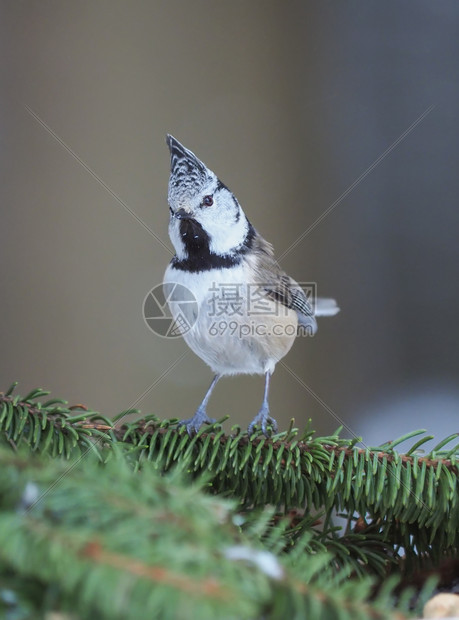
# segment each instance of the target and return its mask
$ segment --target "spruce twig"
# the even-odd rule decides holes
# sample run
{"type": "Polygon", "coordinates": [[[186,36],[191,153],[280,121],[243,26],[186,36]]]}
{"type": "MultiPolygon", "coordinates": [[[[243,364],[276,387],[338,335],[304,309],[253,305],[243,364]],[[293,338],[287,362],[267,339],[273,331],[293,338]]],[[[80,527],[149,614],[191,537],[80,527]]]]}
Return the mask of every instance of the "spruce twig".
{"type": "Polygon", "coordinates": [[[448,449],[446,445],[458,438],[456,433],[441,441],[425,457],[414,452],[427,440],[423,435],[406,454],[400,454],[393,449],[402,441],[415,438],[425,431],[415,431],[393,441],[371,449],[358,447],[356,439],[348,440],[341,437],[339,431],[327,437],[316,437],[309,427],[301,433],[291,424],[288,430],[268,439],[260,434],[249,437],[238,427],[228,436],[218,423],[203,429],[192,439],[172,420],[159,420],[154,414],[122,424],[122,418],[133,411],[121,412],[117,426],[109,419],[80,405],[70,407],[60,399],[39,401],[49,393],[35,389],[25,397],[14,396],[14,386],[4,394],[0,393],[0,433],[15,450],[27,449],[38,454],[66,457],[72,464],[94,450],[101,462],[107,462],[121,449],[134,471],[150,469],[165,473],[178,466],[194,478],[206,475],[206,489],[215,495],[230,495],[239,502],[238,513],[246,523],[268,505],[276,507],[278,515],[271,515],[269,529],[276,534],[275,552],[292,552],[306,535],[308,540],[303,549],[308,556],[326,552],[332,555],[334,571],[349,571],[354,575],[376,574],[381,579],[396,569],[407,575],[424,567],[435,566],[446,557],[456,555],[459,544],[459,521],[457,445],[448,449]],[[341,513],[348,522],[343,535],[333,525],[334,511],[341,513]],[[289,511],[294,511],[296,518],[289,520],[289,511]]]}
{"type": "MultiPolygon", "coordinates": [[[[176,473],[161,477],[152,467],[145,467],[141,475],[134,475],[119,450],[115,450],[112,459],[102,467],[92,456],[63,477],[67,464],[61,460],[32,459],[21,449],[15,453],[4,448],[0,452],[0,575],[6,571],[14,576],[13,593],[27,581],[28,585],[39,582],[42,599],[28,598],[29,607],[35,605],[34,618],[44,599],[51,602],[53,611],[72,610],[72,618],[136,619],[143,617],[174,618],[279,618],[307,617],[344,619],[367,618],[378,620],[406,617],[403,606],[393,607],[393,584],[372,600],[372,581],[367,578],[349,582],[345,570],[340,575],[333,572],[329,553],[275,554],[264,547],[259,537],[267,535],[272,525],[262,516],[243,532],[234,522],[238,514],[236,502],[204,494],[202,484],[191,484],[176,473]],[[30,505],[25,501],[31,484],[41,500],[30,505]],[[50,494],[45,491],[58,477],[62,481],[50,494]]],[[[21,599],[10,594],[10,603],[16,601],[16,612],[21,611],[21,599]]],[[[304,538],[299,547],[308,543],[304,538]]]]}

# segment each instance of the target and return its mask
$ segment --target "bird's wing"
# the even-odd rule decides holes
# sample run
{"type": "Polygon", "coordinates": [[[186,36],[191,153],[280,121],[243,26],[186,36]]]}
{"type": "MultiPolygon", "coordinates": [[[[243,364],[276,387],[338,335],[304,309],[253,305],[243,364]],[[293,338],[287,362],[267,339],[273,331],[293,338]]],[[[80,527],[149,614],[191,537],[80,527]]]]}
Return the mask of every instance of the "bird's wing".
{"type": "Polygon", "coordinates": [[[265,286],[266,295],[281,303],[288,308],[295,310],[297,314],[299,324],[310,330],[311,336],[317,331],[317,324],[314,316],[314,312],[311,304],[303,290],[293,279],[279,269],[277,277],[265,286]]]}
{"type": "Polygon", "coordinates": [[[317,330],[317,325],[314,315],[314,310],[303,289],[289,276],[282,270],[272,254],[271,246],[263,240],[261,247],[257,248],[257,259],[256,269],[258,281],[263,287],[268,297],[282,304],[288,308],[295,310],[297,314],[299,324],[307,329],[312,336],[317,330]]]}

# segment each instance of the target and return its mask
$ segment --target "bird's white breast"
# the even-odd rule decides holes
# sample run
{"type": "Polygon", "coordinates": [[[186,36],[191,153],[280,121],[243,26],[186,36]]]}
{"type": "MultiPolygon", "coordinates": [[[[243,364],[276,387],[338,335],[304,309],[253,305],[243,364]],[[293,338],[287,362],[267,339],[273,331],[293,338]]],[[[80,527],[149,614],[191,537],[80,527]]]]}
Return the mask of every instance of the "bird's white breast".
{"type": "Polygon", "coordinates": [[[296,336],[297,320],[296,312],[271,299],[261,296],[257,288],[261,283],[251,281],[252,269],[243,261],[238,265],[228,268],[208,270],[196,273],[177,269],[172,264],[168,266],[164,278],[165,294],[174,289],[172,285],[179,284],[187,288],[194,296],[196,304],[181,305],[175,302],[173,291],[169,305],[172,315],[176,320],[180,312],[185,313],[186,323],[192,327],[182,335],[189,347],[218,374],[262,374],[268,371],[272,372],[277,361],[283,357],[290,349],[296,336]],[[251,299],[254,292],[258,298],[258,304],[251,299]]]}

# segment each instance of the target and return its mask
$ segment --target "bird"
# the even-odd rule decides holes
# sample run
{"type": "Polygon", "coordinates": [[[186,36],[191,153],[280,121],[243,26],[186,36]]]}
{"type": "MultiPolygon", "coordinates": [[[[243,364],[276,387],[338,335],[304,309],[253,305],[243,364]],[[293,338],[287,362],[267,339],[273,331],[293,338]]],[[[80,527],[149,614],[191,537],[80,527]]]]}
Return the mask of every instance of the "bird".
{"type": "Polygon", "coordinates": [[[208,402],[217,382],[225,375],[257,374],[265,376],[263,400],[260,409],[247,428],[250,436],[257,427],[265,435],[278,432],[277,421],[270,415],[269,400],[270,380],[277,362],[289,352],[299,332],[313,336],[317,330],[316,316],[331,316],[340,311],[334,299],[322,299],[312,303],[298,283],[283,271],[274,256],[273,247],[253,226],[232,192],[193,152],[168,133],[166,140],[170,153],[170,174],[168,186],[169,234],[175,252],[164,274],[163,292],[173,318],[181,327],[181,334],[192,351],[212,369],[214,377],[202,401],[191,418],[180,420],[179,425],[185,427],[189,435],[197,433],[203,424],[216,422],[207,413],[208,402]]]}

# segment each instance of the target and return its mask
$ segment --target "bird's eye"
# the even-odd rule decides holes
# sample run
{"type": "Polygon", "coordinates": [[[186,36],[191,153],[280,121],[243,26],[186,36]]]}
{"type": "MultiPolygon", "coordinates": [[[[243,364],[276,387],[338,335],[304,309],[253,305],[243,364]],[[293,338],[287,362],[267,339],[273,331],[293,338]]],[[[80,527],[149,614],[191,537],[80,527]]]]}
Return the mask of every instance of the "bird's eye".
{"type": "Polygon", "coordinates": [[[212,206],[214,201],[212,196],[210,195],[208,195],[204,197],[202,202],[203,206],[207,206],[208,207],[212,206]]]}

